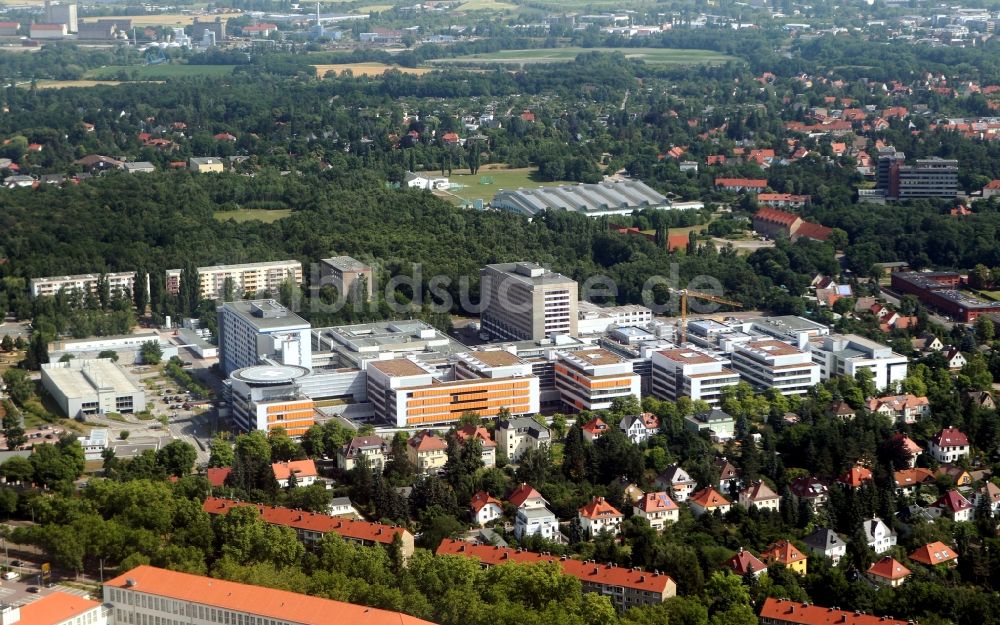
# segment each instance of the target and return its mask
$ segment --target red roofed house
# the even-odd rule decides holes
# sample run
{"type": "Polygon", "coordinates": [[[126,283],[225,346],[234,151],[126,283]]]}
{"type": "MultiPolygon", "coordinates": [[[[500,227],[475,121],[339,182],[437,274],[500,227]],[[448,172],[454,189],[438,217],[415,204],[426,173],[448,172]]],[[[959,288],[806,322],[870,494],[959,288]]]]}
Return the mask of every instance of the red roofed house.
{"type": "Polygon", "coordinates": [[[602,530],[606,529],[616,535],[625,516],[602,497],[594,497],[585,505],[578,510],[578,517],[584,531],[591,536],[595,536],[602,530]]]}
{"type": "Polygon", "coordinates": [[[229,133],[219,133],[215,135],[214,134],[213,139],[217,141],[223,141],[234,142],[237,140],[235,136],[229,133]]]}
{"type": "Polygon", "coordinates": [[[516,508],[534,509],[547,507],[548,503],[539,492],[529,485],[522,483],[508,497],[508,502],[516,508]]]}
{"type": "Polygon", "coordinates": [[[758,558],[741,547],[737,553],[723,565],[741,578],[750,571],[755,577],[759,577],[766,572],[767,566],[758,558]]]}
{"type": "Polygon", "coordinates": [[[662,530],[668,522],[677,522],[679,515],[679,509],[677,505],[665,491],[645,493],[633,506],[633,515],[646,519],[650,526],[656,530],[662,530]]]}
{"type": "Polygon", "coordinates": [[[725,165],[726,161],[726,155],[709,155],[706,160],[706,164],[710,166],[725,165]]]}
{"type": "Polygon", "coordinates": [[[460,138],[458,134],[453,132],[447,132],[442,137],[442,142],[446,144],[457,144],[460,142],[460,138]]]}
{"type": "Polygon", "coordinates": [[[486,491],[479,491],[471,499],[470,506],[473,522],[480,526],[484,526],[491,521],[501,518],[503,514],[503,507],[501,501],[491,496],[486,491]]]}
{"type": "Polygon", "coordinates": [[[963,457],[967,457],[970,452],[970,445],[967,435],[955,428],[945,428],[934,435],[928,443],[928,451],[939,463],[953,463],[963,457]]]}
{"type": "Polygon", "coordinates": [[[225,482],[232,470],[230,467],[223,467],[219,468],[209,468],[206,472],[206,477],[212,487],[221,487],[225,485],[225,482]]]}
{"type": "Polygon", "coordinates": [[[426,474],[439,472],[444,466],[447,460],[447,443],[442,439],[429,431],[423,430],[407,440],[407,454],[410,460],[420,473],[426,474]]]}
{"type": "Polygon", "coordinates": [[[782,564],[792,571],[803,576],[807,573],[807,564],[808,558],[796,547],[787,540],[779,540],[772,545],[761,554],[761,558],[769,564],[776,563],[782,564]]]}
{"type": "Polygon", "coordinates": [[[608,429],[607,425],[601,418],[593,418],[581,427],[583,436],[587,441],[592,442],[599,439],[608,429]]]}
{"type": "Polygon", "coordinates": [[[911,424],[931,414],[928,397],[905,394],[903,395],[888,396],[870,399],[867,405],[869,411],[885,415],[893,419],[898,423],[911,424]]]}
{"type": "Polygon", "coordinates": [[[18,22],[6,21],[0,21],[0,36],[17,36],[20,25],[18,22]]]}
{"type": "Polygon", "coordinates": [[[760,193],[757,197],[759,205],[774,208],[802,208],[811,201],[811,195],[800,195],[781,193],[760,193]]]}
{"type": "Polygon", "coordinates": [[[760,480],[739,492],[739,504],[745,508],[755,507],[760,510],[769,510],[777,512],[779,510],[780,498],[768,485],[760,480]]]}
{"type": "Polygon", "coordinates": [[[824,607],[802,602],[768,597],[761,608],[759,615],[761,625],[920,625],[913,621],[901,620],[860,613],[855,611],[824,607]]]}
{"type": "Polygon", "coordinates": [[[931,508],[936,509],[939,513],[952,519],[957,522],[968,521],[972,520],[973,506],[971,502],[967,499],[957,490],[950,490],[933,504],[932,503],[931,508]]]}
{"type": "Polygon", "coordinates": [[[987,199],[1000,194],[1000,179],[990,181],[982,190],[982,198],[987,199]]]}
{"type": "Polygon", "coordinates": [[[298,539],[308,547],[318,544],[326,533],[334,533],[346,540],[364,545],[390,545],[396,535],[400,536],[403,546],[402,550],[405,557],[412,555],[414,550],[414,536],[404,528],[358,520],[354,520],[280,507],[275,507],[221,498],[208,497],[203,505],[203,510],[210,515],[227,515],[233,508],[244,506],[256,508],[265,523],[289,527],[296,531],[298,539]]]}
{"type": "Polygon", "coordinates": [[[668,575],[656,571],[649,572],[636,568],[621,567],[563,557],[559,558],[543,554],[488,545],[479,545],[455,539],[445,539],[435,552],[437,556],[454,555],[476,559],[485,567],[501,565],[508,562],[522,563],[555,562],[561,567],[562,573],[580,579],[583,592],[593,592],[608,596],[618,610],[623,611],[633,607],[658,604],[676,595],[676,583],[668,575]]]}
{"type": "Polygon", "coordinates": [[[898,433],[891,438],[890,441],[897,444],[910,454],[910,459],[909,464],[910,468],[914,468],[916,464],[916,458],[925,450],[907,436],[901,433],[898,433]]]}
{"type": "Polygon", "coordinates": [[[108,625],[108,613],[100,602],[61,591],[53,591],[52,593],[33,601],[26,602],[22,605],[13,604],[5,607],[3,614],[3,625],[108,625]]]}
{"type": "Polygon", "coordinates": [[[935,566],[943,564],[953,567],[957,565],[958,557],[955,551],[940,541],[925,544],[907,556],[913,561],[930,566],[935,566]]]}
{"type": "Polygon", "coordinates": [[[274,476],[280,487],[284,488],[288,487],[292,475],[295,475],[294,486],[308,486],[314,484],[318,476],[316,466],[313,460],[299,460],[301,461],[283,462],[272,464],[272,469],[274,476]]]}
{"type": "Polygon", "coordinates": [[[873,564],[867,571],[866,575],[875,584],[881,586],[897,587],[903,584],[911,571],[890,556],[886,556],[873,564]]]}
{"type": "Polygon", "coordinates": [[[242,27],[242,31],[244,34],[262,37],[267,37],[272,33],[278,29],[277,25],[272,23],[260,23],[262,24],[250,25],[242,27]]]}
{"type": "Polygon", "coordinates": [[[520,115],[520,119],[523,121],[532,123],[536,121],[536,117],[534,113],[529,110],[524,110],[520,115]]]}
{"type": "Polygon", "coordinates": [[[713,512],[717,510],[723,514],[727,513],[730,509],[732,503],[712,487],[707,487],[691,495],[688,501],[693,513],[696,517],[704,514],[713,512]]]}
{"type": "Polygon", "coordinates": [[[739,193],[745,191],[755,193],[767,188],[769,182],[765,179],[750,179],[728,178],[715,178],[715,187],[720,190],[739,193]]]}
{"type": "Polygon", "coordinates": [[[925,468],[912,468],[894,472],[894,479],[896,487],[898,493],[909,495],[913,494],[920,486],[925,484],[932,485],[936,483],[934,473],[925,468]]]}
{"type": "Polygon", "coordinates": [[[488,468],[494,467],[496,462],[496,444],[489,430],[481,426],[470,425],[466,425],[455,430],[453,434],[457,440],[466,443],[474,439],[478,441],[481,447],[481,456],[484,466],[488,468]]]}
{"type": "Polygon", "coordinates": [[[839,477],[837,481],[843,485],[852,488],[859,488],[865,484],[873,481],[873,476],[871,471],[865,467],[856,465],[850,469],[843,475],[839,477]]]}
{"type": "Polygon", "coordinates": [[[831,228],[805,221],[797,215],[776,209],[765,207],[761,207],[753,217],[753,227],[755,231],[771,238],[784,237],[793,240],[804,237],[824,242],[832,232],[831,228]]]}
{"type": "Polygon", "coordinates": [[[651,413],[643,413],[635,415],[629,415],[623,418],[618,426],[634,444],[639,444],[657,433],[660,426],[659,418],[651,413]]]}
{"type": "MultiPolygon", "coordinates": [[[[103,600],[111,605],[109,613],[132,616],[135,623],[152,623],[163,615],[170,614],[188,622],[223,623],[223,616],[239,614],[244,623],[269,623],[274,621],[302,625],[327,625],[331,623],[349,623],[353,625],[434,625],[426,621],[401,613],[286,591],[141,565],[103,584],[103,600]]],[[[161,622],[175,620],[163,616],[161,622]]]]}

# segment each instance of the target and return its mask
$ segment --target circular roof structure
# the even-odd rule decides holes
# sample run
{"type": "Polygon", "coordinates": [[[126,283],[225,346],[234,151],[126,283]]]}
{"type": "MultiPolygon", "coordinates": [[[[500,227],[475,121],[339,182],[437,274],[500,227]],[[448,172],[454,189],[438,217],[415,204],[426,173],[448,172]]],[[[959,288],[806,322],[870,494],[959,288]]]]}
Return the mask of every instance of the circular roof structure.
{"type": "Polygon", "coordinates": [[[230,374],[235,378],[249,384],[264,385],[275,385],[288,383],[309,374],[309,369],[300,366],[288,365],[260,365],[243,368],[230,374]]]}

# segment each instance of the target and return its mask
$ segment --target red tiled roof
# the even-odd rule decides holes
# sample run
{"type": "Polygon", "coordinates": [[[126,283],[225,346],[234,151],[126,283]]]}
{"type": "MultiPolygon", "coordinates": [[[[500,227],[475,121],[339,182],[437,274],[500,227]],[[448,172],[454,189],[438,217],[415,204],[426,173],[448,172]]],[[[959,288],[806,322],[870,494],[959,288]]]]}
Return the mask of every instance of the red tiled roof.
{"type": "Polygon", "coordinates": [[[867,573],[890,580],[896,580],[904,578],[911,574],[911,571],[890,556],[885,556],[869,568],[867,573]]]}
{"type": "Polygon", "coordinates": [[[271,466],[276,480],[284,480],[288,479],[293,472],[297,477],[316,477],[318,474],[315,463],[312,459],[295,461],[275,463],[271,466]]]}
{"type": "Polygon", "coordinates": [[[0,28],[15,28],[19,27],[19,23],[17,22],[3,21],[4,22],[0,22],[0,28]]]}
{"type": "Polygon", "coordinates": [[[743,491],[750,501],[754,502],[779,499],[779,496],[766,484],[759,480],[747,488],[743,491]]]}
{"type": "Polygon", "coordinates": [[[689,501],[697,504],[704,508],[712,508],[730,505],[732,503],[712,487],[708,487],[701,490],[696,493],[692,494],[689,501]]]}
{"type": "Polygon", "coordinates": [[[767,207],[760,207],[753,217],[756,219],[777,223],[790,227],[795,223],[795,221],[800,219],[797,215],[776,209],[767,207]]]}
{"type": "Polygon", "coordinates": [[[62,24],[35,23],[30,25],[32,29],[43,30],[62,30],[65,26],[62,24]]]}
{"type": "Polygon", "coordinates": [[[929,470],[925,468],[916,468],[912,469],[907,469],[894,472],[894,478],[897,488],[904,488],[926,483],[934,483],[935,479],[934,474],[929,470]]]}
{"type": "Polygon", "coordinates": [[[484,507],[489,504],[493,504],[502,509],[502,502],[499,500],[491,496],[485,491],[479,491],[471,498],[470,507],[477,513],[484,507]]]}
{"type": "Polygon", "coordinates": [[[854,466],[843,475],[838,478],[839,482],[853,488],[858,488],[864,484],[873,480],[873,476],[871,471],[865,467],[858,466],[854,466]]]}
{"type": "Polygon", "coordinates": [[[593,435],[600,434],[607,430],[607,425],[601,418],[593,418],[581,427],[581,429],[593,435]]]}
{"type": "Polygon", "coordinates": [[[528,499],[543,499],[541,494],[528,484],[520,484],[508,497],[508,501],[514,506],[518,508],[522,506],[528,499]]]}
{"type": "Polygon", "coordinates": [[[207,469],[206,476],[210,484],[214,487],[222,487],[232,470],[230,467],[222,467],[220,468],[211,468],[207,469]]]}
{"type": "Polygon", "coordinates": [[[956,490],[950,490],[933,504],[933,507],[946,509],[953,513],[971,509],[973,506],[963,495],[956,490]]]}
{"type": "Polygon", "coordinates": [[[804,237],[820,241],[826,241],[832,232],[832,228],[827,227],[819,224],[803,221],[800,226],[794,234],[799,237],[804,237]]]}
{"type": "Polygon", "coordinates": [[[578,510],[580,516],[590,519],[617,517],[621,517],[624,515],[610,504],[602,497],[596,497],[578,510]]]}
{"type": "Polygon", "coordinates": [[[983,188],[991,190],[1000,190],[1000,178],[995,180],[992,180],[983,188]]]}
{"type": "Polygon", "coordinates": [[[772,562],[777,562],[786,565],[794,562],[798,562],[806,559],[805,555],[797,548],[787,540],[779,540],[761,554],[761,556],[765,561],[772,562]]]}
{"type": "Polygon", "coordinates": [[[82,615],[95,608],[100,608],[101,604],[95,601],[60,591],[56,591],[51,594],[20,607],[20,618],[16,625],[53,625],[71,620],[82,615]]]}
{"type": "Polygon", "coordinates": [[[969,446],[968,436],[956,428],[944,428],[931,438],[931,442],[940,447],[949,446],[969,446]]]}
{"type": "Polygon", "coordinates": [[[135,568],[107,582],[106,587],[128,588],[149,594],[241,612],[245,612],[284,622],[292,622],[304,625],[328,625],[332,623],[350,623],[354,625],[408,625],[429,624],[429,622],[405,614],[291,592],[174,571],[144,565],[135,568]]]}
{"type": "Polygon", "coordinates": [[[430,432],[425,430],[420,432],[408,440],[407,444],[418,452],[423,452],[441,450],[447,449],[447,442],[430,432]]]}
{"type": "Polygon", "coordinates": [[[725,566],[729,568],[737,575],[742,576],[752,569],[755,574],[768,568],[761,560],[748,551],[741,549],[739,552],[726,562],[725,566]]]}
{"type": "Polygon", "coordinates": [[[911,621],[887,618],[838,609],[824,607],[782,599],[769,598],[765,600],[759,614],[760,618],[783,623],[790,623],[798,625],[920,625],[911,621]]]}
{"type": "Polygon", "coordinates": [[[525,564],[544,562],[556,562],[561,566],[563,573],[577,578],[586,583],[623,587],[673,596],[675,583],[667,574],[644,572],[638,569],[592,563],[571,559],[562,559],[533,552],[516,550],[488,545],[478,545],[464,541],[446,538],[436,550],[436,555],[456,555],[474,558],[487,565],[498,565],[510,562],[525,564]]]}
{"type": "Polygon", "coordinates": [[[750,188],[766,188],[768,183],[767,179],[751,179],[729,178],[715,178],[715,186],[720,187],[734,187],[736,186],[750,188]]]}
{"type": "Polygon", "coordinates": [[[659,512],[679,509],[677,505],[668,495],[665,491],[646,493],[639,501],[635,503],[635,507],[646,513],[659,512]]]}
{"type": "Polygon", "coordinates": [[[770,202],[784,201],[787,202],[808,202],[812,196],[806,195],[801,195],[782,193],[762,193],[758,195],[758,201],[763,203],[770,202]]]}
{"type": "Polygon", "coordinates": [[[497,447],[489,431],[485,428],[481,426],[470,425],[466,425],[455,430],[454,434],[462,443],[474,438],[478,439],[484,448],[490,448],[497,447]]]}
{"type": "Polygon", "coordinates": [[[924,545],[907,556],[912,560],[927,565],[932,566],[957,560],[958,556],[950,547],[939,541],[924,545]]]}
{"type": "Polygon", "coordinates": [[[224,515],[237,506],[248,506],[257,508],[266,523],[326,534],[332,532],[349,539],[386,544],[391,544],[395,535],[408,533],[407,529],[364,521],[357,521],[320,514],[294,510],[289,508],[266,506],[220,498],[208,497],[202,506],[208,514],[224,515]]]}

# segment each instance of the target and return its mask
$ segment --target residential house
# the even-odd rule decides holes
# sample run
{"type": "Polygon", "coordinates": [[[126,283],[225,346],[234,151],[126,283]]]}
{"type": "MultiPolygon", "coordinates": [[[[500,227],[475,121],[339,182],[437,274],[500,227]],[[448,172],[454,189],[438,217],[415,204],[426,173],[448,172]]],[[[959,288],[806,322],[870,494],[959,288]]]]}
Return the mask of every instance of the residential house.
{"type": "Polygon", "coordinates": [[[707,513],[718,511],[722,514],[726,513],[730,510],[731,502],[712,487],[706,487],[692,494],[688,502],[694,515],[697,517],[707,513]]]}
{"type": "Polygon", "coordinates": [[[908,557],[914,561],[929,566],[945,565],[949,567],[957,566],[958,560],[958,555],[954,550],[940,541],[936,541],[927,544],[910,553],[908,557]]]}
{"type": "Polygon", "coordinates": [[[516,462],[524,452],[530,449],[537,449],[544,445],[548,445],[551,439],[549,429],[531,417],[518,417],[498,421],[495,434],[499,450],[506,454],[509,461],[516,462]]]}
{"type": "Polygon", "coordinates": [[[902,620],[863,614],[857,611],[843,610],[836,608],[824,607],[786,599],[778,599],[768,597],[764,602],[759,613],[761,625],[830,625],[838,623],[849,625],[917,625],[912,621],[902,620]]]}
{"type": "Polygon", "coordinates": [[[805,476],[793,479],[789,486],[790,492],[797,503],[803,500],[809,502],[813,509],[816,510],[824,506],[828,498],[828,485],[818,478],[814,476],[805,476]]]}
{"type": "Polygon", "coordinates": [[[481,447],[481,457],[483,464],[488,469],[496,466],[496,453],[497,445],[489,431],[482,426],[466,425],[455,430],[453,434],[457,440],[463,443],[467,443],[473,440],[477,440],[481,447]]]}
{"type": "Polygon", "coordinates": [[[736,493],[742,486],[742,478],[741,471],[731,462],[727,458],[723,457],[715,459],[714,466],[719,472],[720,477],[718,485],[718,491],[725,493],[736,493]]]}
{"type": "Polygon", "coordinates": [[[936,336],[926,332],[919,337],[911,340],[911,344],[914,350],[921,352],[940,351],[944,349],[944,343],[936,336]]]}
{"type": "Polygon", "coordinates": [[[666,491],[671,494],[671,498],[678,503],[686,501],[694,490],[696,483],[683,468],[677,465],[674,465],[670,467],[654,481],[654,485],[658,488],[666,491]]]}
{"type": "Polygon", "coordinates": [[[354,520],[363,520],[362,516],[353,505],[349,497],[337,497],[332,499],[330,504],[327,509],[327,512],[330,516],[348,518],[354,520]]]}
{"type": "Polygon", "coordinates": [[[707,431],[713,440],[722,441],[728,440],[734,436],[735,428],[735,418],[724,411],[719,409],[713,409],[684,418],[684,428],[695,433],[707,431]]]}
{"type": "Polygon", "coordinates": [[[619,424],[620,428],[633,443],[638,445],[657,433],[660,425],[659,419],[651,413],[642,413],[635,415],[629,415],[623,418],[619,424]]]}
{"type": "Polygon", "coordinates": [[[634,504],[643,498],[645,494],[641,488],[635,483],[629,481],[624,475],[617,480],[617,482],[623,489],[624,501],[630,504],[634,504]]]}
{"type": "Polygon", "coordinates": [[[967,361],[963,354],[955,347],[948,347],[944,354],[949,370],[954,371],[958,371],[967,364],[967,361]]]}
{"type": "Polygon", "coordinates": [[[838,483],[844,486],[855,489],[859,488],[865,484],[873,481],[873,477],[872,473],[868,468],[858,465],[850,469],[844,474],[837,479],[838,483]]]}
{"type": "Polygon", "coordinates": [[[443,439],[425,429],[407,440],[407,454],[410,461],[420,474],[430,474],[439,472],[447,462],[447,444],[443,439]]]}
{"type": "Polygon", "coordinates": [[[759,480],[758,481],[739,492],[739,504],[745,508],[755,507],[759,510],[768,510],[776,512],[779,510],[780,498],[768,485],[759,480]]]}
{"type": "Polygon", "coordinates": [[[758,578],[766,572],[767,566],[758,558],[750,552],[745,550],[741,547],[737,553],[726,562],[724,566],[742,579],[747,573],[751,573],[758,578]]]}
{"type": "Polygon", "coordinates": [[[996,403],[991,393],[987,391],[967,391],[965,395],[966,402],[970,407],[992,410],[996,410],[996,403]]]}
{"type": "Polygon", "coordinates": [[[390,454],[389,445],[378,435],[356,436],[346,445],[337,452],[337,464],[338,468],[348,471],[352,470],[360,458],[364,457],[372,471],[382,472],[390,454]]]}
{"type": "Polygon", "coordinates": [[[843,400],[835,400],[826,411],[832,417],[838,418],[845,421],[853,420],[856,416],[856,410],[843,400]]]}
{"type": "Polygon", "coordinates": [[[1000,488],[991,481],[987,481],[983,486],[976,491],[975,498],[975,505],[977,509],[980,506],[983,499],[988,501],[991,512],[996,516],[1000,511],[1000,488]]]}
{"type": "Polygon", "coordinates": [[[599,439],[608,429],[608,425],[603,420],[598,417],[592,419],[583,425],[581,428],[583,436],[588,442],[593,442],[599,439]]]}
{"type": "Polygon", "coordinates": [[[816,530],[804,539],[803,541],[811,553],[829,558],[834,566],[838,565],[841,558],[846,555],[847,544],[833,529],[823,528],[816,530]]]}
{"type": "Polygon", "coordinates": [[[807,566],[808,558],[796,547],[790,542],[786,540],[779,540],[773,544],[761,554],[762,560],[768,564],[780,563],[793,572],[800,575],[805,575],[807,572],[807,566]]]}
{"type": "Polygon", "coordinates": [[[934,435],[928,443],[928,451],[939,463],[953,463],[964,457],[968,457],[970,453],[970,444],[967,436],[956,428],[949,427],[943,429],[934,435]]]}
{"type": "Polygon", "coordinates": [[[946,493],[930,506],[930,510],[937,510],[941,515],[946,516],[957,522],[972,521],[974,507],[971,502],[967,499],[958,491],[953,489],[946,493]]]}
{"type": "Polygon", "coordinates": [[[503,515],[503,506],[501,501],[491,496],[485,491],[478,491],[472,498],[470,502],[470,509],[473,522],[481,527],[495,520],[500,519],[503,515]]]}
{"type": "Polygon", "coordinates": [[[897,535],[887,524],[877,517],[871,519],[863,522],[863,530],[865,534],[868,545],[874,550],[876,554],[881,554],[887,551],[897,543],[897,535]]]}
{"type": "Polygon", "coordinates": [[[662,530],[667,523],[677,522],[679,515],[679,509],[677,505],[665,491],[646,493],[640,500],[633,505],[633,515],[646,519],[650,526],[657,531],[662,530]]]}
{"type": "Polygon", "coordinates": [[[313,460],[299,460],[301,461],[282,462],[272,464],[272,471],[276,480],[280,488],[286,488],[292,486],[309,486],[315,483],[318,477],[317,469],[313,460]]]}
{"type": "Polygon", "coordinates": [[[548,503],[537,490],[525,483],[522,483],[509,495],[507,499],[510,504],[516,508],[533,509],[548,507],[548,503]]]}
{"type": "Polygon", "coordinates": [[[214,157],[191,157],[188,161],[188,168],[192,171],[198,173],[222,173],[225,169],[224,161],[220,158],[214,157]]]}
{"type": "Polygon", "coordinates": [[[920,486],[925,485],[934,485],[936,482],[933,472],[925,468],[914,468],[912,469],[906,469],[894,472],[894,479],[897,493],[912,496],[918,491],[920,486]]]}
{"type": "Polygon", "coordinates": [[[973,477],[969,472],[959,466],[949,465],[943,465],[938,467],[935,473],[935,477],[947,476],[950,478],[953,485],[960,488],[964,487],[971,486],[973,482],[973,477]]]}
{"type": "Polygon", "coordinates": [[[591,536],[596,536],[601,530],[607,530],[614,534],[618,534],[620,525],[624,519],[624,515],[602,497],[594,497],[585,505],[578,510],[578,517],[584,531],[591,536]]]}
{"type": "Polygon", "coordinates": [[[888,396],[870,399],[867,404],[868,411],[891,417],[896,423],[905,424],[911,424],[926,417],[930,416],[931,412],[928,398],[923,396],[919,397],[911,394],[888,396]]]}
{"type": "Polygon", "coordinates": [[[767,188],[768,182],[766,179],[747,179],[725,178],[715,178],[715,186],[717,190],[727,191],[737,193],[747,191],[745,192],[756,193],[767,188]]]}
{"type": "Polygon", "coordinates": [[[917,458],[924,450],[914,441],[903,433],[896,433],[890,440],[890,442],[897,445],[909,455],[909,468],[915,468],[917,458]]]}
{"type": "Polygon", "coordinates": [[[527,536],[538,535],[547,540],[559,540],[558,520],[553,512],[546,507],[541,508],[518,508],[515,515],[514,535],[520,540],[527,536]]]}
{"type": "Polygon", "coordinates": [[[904,583],[906,579],[912,572],[890,556],[886,556],[873,564],[867,570],[866,575],[868,579],[878,586],[898,587],[904,583]]]}

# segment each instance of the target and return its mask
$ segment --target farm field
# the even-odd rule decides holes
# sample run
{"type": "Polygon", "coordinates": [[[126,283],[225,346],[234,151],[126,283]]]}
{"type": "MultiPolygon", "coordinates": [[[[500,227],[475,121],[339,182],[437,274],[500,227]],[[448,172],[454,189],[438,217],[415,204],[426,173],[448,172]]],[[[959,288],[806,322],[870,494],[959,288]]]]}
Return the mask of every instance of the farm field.
{"type": "Polygon", "coordinates": [[[162,80],[181,77],[222,77],[232,73],[234,65],[198,65],[176,64],[159,64],[161,65],[110,66],[89,70],[85,75],[86,79],[94,80],[118,78],[122,70],[131,78],[143,80],[162,80]]]}
{"type": "Polygon", "coordinates": [[[221,221],[233,220],[239,223],[250,221],[260,221],[264,223],[273,223],[292,214],[291,209],[275,209],[271,210],[263,209],[242,209],[231,211],[219,211],[214,213],[213,216],[216,220],[221,221]]]}
{"type": "MultiPolygon", "coordinates": [[[[121,81],[105,80],[37,80],[37,89],[55,89],[79,87],[85,88],[99,86],[115,86],[121,84],[121,81]]],[[[23,87],[28,85],[19,85],[23,87]]]]}
{"type": "MultiPolygon", "coordinates": [[[[537,174],[537,167],[512,169],[492,169],[480,168],[477,174],[473,175],[466,173],[454,173],[449,178],[453,188],[448,191],[439,191],[438,194],[461,204],[463,200],[469,201],[476,200],[490,201],[500,189],[536,188],[573,183],[540,181],[533,179],[537,174]]],[[[469,171],[465,169],[456,171],[469,171]]]]}
{"type": "Polygon", "coordinates": [[[683,65],[718,64],[738,59],[733,57],[709,50],[685,50],[661,48],[594,48],[567,47],[563,48],[515,50],[508,50],[433,60],[429,63],[442,64],[456,63],[461,64],[506,63],[518,64],[570,62],[583,52],[620,52],[628,58],[639,59],[651,65],[683,65]]]}
{"type": "Polygon", "coordinates": [[[328,64],[314,65],[318,77],[323,78],[331,71],[338,75],[346,70],[350,70],[354,76],[379,76],[391,69],[398,70],[405,74],[422,75],[434,70],[430,68],[416,68],[402,67],[373,62],[363,62],[365,63],[341,64],[328,64]]]}
{"type": "Polygon", "coordinates": [[[379,12],[387,11],[391,9],[395,6],[391,4],[373,4],[355,8],[350,12],[362,14],[364,13],[379,12]]]}
{"type": "Polygon", "coordinates": [[[456,11],[500,11],[515,10],[519,7],[513,4],[497,0],[471,0],[462,4],[455,8],[456,11]]]}
{"type": "Polygon", "coordinates": [[[194,15],[179,13],[166,13],[164,14],[142,15],[128,15],[114,16],[92,17],[83,18],[82,21],[87,23],[94,22],[100,19],[129,18],[132,20],[134,26],[188,26],[194,23],[195,16],[202,20],[213,20],[217,17],[221,17],[223,21],[243,15],[239,13],[213,14],[211,15],[194,15]]]}

